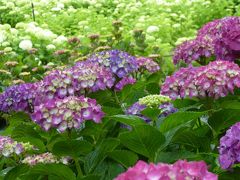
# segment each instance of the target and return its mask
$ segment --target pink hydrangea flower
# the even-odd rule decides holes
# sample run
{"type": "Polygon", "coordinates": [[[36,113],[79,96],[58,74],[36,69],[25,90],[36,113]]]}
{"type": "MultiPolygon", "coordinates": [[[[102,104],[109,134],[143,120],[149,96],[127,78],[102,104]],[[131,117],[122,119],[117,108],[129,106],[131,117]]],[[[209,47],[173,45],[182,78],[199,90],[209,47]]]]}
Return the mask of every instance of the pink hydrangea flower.
{"type": "Polygon", "coordinates": [[[198,179],[205,180],[217,180],[217,175],[214,174],[208,171],[207,166],[204,161],[196,162],[188,162],[183,160],[179,160],[173,164],[167,164],[163,163],[153,164],[154,163],[147,164],[146,162],[139,160],[135,166],[130,168],[125,172],[116,177],[115,180],[169,180],[173,179],[178,180],[187,180],[185,179],[192,180],[198,179]]]}

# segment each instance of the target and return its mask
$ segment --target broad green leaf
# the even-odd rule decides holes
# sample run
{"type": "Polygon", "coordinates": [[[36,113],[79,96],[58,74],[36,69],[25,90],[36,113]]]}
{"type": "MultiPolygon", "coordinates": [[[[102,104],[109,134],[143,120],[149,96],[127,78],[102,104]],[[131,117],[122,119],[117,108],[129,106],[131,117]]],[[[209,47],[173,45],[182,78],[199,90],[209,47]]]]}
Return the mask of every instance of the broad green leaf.
{"type": "Polygon", "coordinates": [[[233,109],[240,110],[240,101],[235,100],[231,100],[229,101],[224,101],[221,103],[221,107],[225,109],[233,109]]]}
{"type": "Polygon", "coordinates": [[[84,168],[87,174],[93,172],[97,165],[103,161],[107,156],[107,154],[115,149],[120,143],[118,139],[114,138],[107,138],[109,139],[104,139],[101,144],[98,145],[95,150],[88,154],[85,158],[84,168]]]}
{"type": "Polygon", "coordinates": [[[121,142],[121,143],[129,149],[135,152],[145,156],[152,159],[154,158],[155,154],[159,148],[163,145],[165,141],[165,137],[155,128],[149,125],[137,125],[139,126],[135,126],[133,130],[129,132],[120,133],[119,138],[121,142]]]}
{"type": "Polygon", "coordinates": [[[22,165],[17,166],[12,169],[9,171],[8,172],[4,178],[4,180],[15,180],[23,174],[28,172],[29,168],[27,165],[22,164],[22,165]]]}
{"type": "Polygon", "coordinates": [[[115,115],[110,117],[112,118],[112,119],[122,123],[126,125],[128,125],[132,126],[145,124],[145,123],[142,119],[137,116],[131,115],[115,115]]]}
{"type": "Polygon", "coordinates": [[[82,177],[78,177],[77,180],[97,180],[101,179],[101,176],[99,175],[89,175],[82,177]]]}
{"type": "Polygon", "coordinates": [[[210,117],[208,121],[209,125],[214,129],[217,134],[221,133],[221,131],[227,128],[228,128],[234,124],[239,121],[240,113],[240,111],[236,109],[223,109],[223,110],[213,113],[210,117]]]}
{"type": "Polygon", "coordinates": [[[198,118],[205,114],[207,112],[195,112],[188,111],[184,112],[178,112],[171,114],[163,120],[162,124],[160,126],[160,131],[162,132],[166,132],[182,124],[198,118]]]}
{"type": "Polygon", "coordinates": [[[115,150],[113,151],[109,153],[108,152],[108,156],[124,166],[126,168],[127,168],[135,164],[138,159],[138,156],[134,153],[130,151],[126,150],[115,150]]]}
{"type": "Polygon", "coordinates": [[[145,109],[140,113],[154,121],[157,121],[159,116],[161,112],[161,110],[157,108],[147,108],[145,109]]]}
{"type": "Polygon", "coordinates": [[[18,126],[12,131],[12,136],[13,138],[24,137],[28,136],[31,137],[39,139],[41,139],[41,136],[36,132],[38,131],[34,130],[34,126],[23,124],[22,124],[18,126]]]}
{"type": "Polygon", "coordinates": [[[80,155],[84,155],[88,153],[92,150],[92,146],[89,142],[81,140],[68,140],[64,141],[59,141],[54,144],[52,151],[55,154],[59,156],[70,156],[74,158],[76,158],[80,155]]]}
{"type": "Polygon", "coordinates": [[[155,163],[159,162],[166,163],[173,163],[178,160],[181,159],[193,159],[197,157],[198,155],[192,152],[186,151],[178,151],[174,152],[160,152],[157,154],[155,163]]]}
{"type": "Polygon", "coordinates": [[[76,179],[75,175],[71,169],[67,166],[62,164],[37,164],[31,168],[29,172],[30,174],[47,175],[53,175],[58,177],[59,179],[60,180],[74,180],[76,179]]]}

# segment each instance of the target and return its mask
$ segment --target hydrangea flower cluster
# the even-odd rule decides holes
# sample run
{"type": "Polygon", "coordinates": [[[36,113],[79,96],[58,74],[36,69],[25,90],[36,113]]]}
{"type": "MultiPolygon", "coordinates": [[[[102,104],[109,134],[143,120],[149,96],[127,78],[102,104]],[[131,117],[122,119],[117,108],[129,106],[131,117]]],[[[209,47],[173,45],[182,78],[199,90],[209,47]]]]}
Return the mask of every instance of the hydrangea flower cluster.
{"type": "Polygon", "coordinates": [[[197,36],[194,40],[188,41],[183,43],[175,49],[174,56],[173,60],[175,64],[182,60],[189,65],[193,61],[198,59],[202,57],[209,57],[213,55],[216,57],[216,60],[223,60],[234,61],[240,57],[240,17],[224,17],[226,18],[218,19],[208,23],[199,30],[197,36]]]}
{"type": "Polygon", "coordinates": [[[19,155],[23,153],[32,149],[33,149],[33,146],[28,143],[19,142],[15,141],[11,138],[7,136],[0,136],[0,154],[1,154],[0,156],[11,157],[9,156],[15,155],[13,154],[19,155]]]}
{"type": "Polygon", "coordinates": [[[173,59],[174,64],[176,64],[181,60],[183,60],[186,64],[190,64],[193,61],[195,61],[202,57],[211,57],[214,53],[214,49],[206,38],[201,40],[191,40],[183,42],[183,43],[176,48],[174,52],[173,59]]]}
{"type": "Polygon", "coordinates": [[[147,70],[149,72],[153,73],[159,71],[160,69],[159,65],[154,61],[150,58],[140,57],[136,59],[137,61],[138,66],[143,68],[147,70]]]}
{"type": "Polygon", "coordinates": [[[230,168],[235,164],[240,163],[240,153],[239,149],[240,139],[239,137],[240,133],[240,122],[238,122],[227,130],[226,134],[220,139],[219,154],[219,161],[221,168],[225,169],[229,169],[230,168]]]}
{"type": "Polygon", "coordinates": [[[117,180],[130,180],[128,179],[134,180],[145,179],[143,180],[162,179],[174,179],[178,180],[187,179],[191,180],[198,179],[207,180],[205,179],[212,180],[216,180],[218,179],[217,175],[212,173],[208,171],[206,163],[202,161],[197,162],[197,161],[188,162],[184,160],[179,160],[173,164],[168,164],[162,163],[154,164],[152,163],[148,164],[145,162],[140,160],[137,163],[134,167],[130,167],[127,171],[119,175],[114,179],[117,180]]]}
{"type": "Polygon", "coordinates": [[[92,120],[96,123],[100,123],[102,118],[104,114],[101,109],[101,106],[97,104],[95,99],[86,98],[82,96],[78,97],[74,96],[70,96],[63,99],[55,99],[47,101],[47,102],[35,107],[35,111],[31,115],[33,121],[40,125],[43,129],[47,131],[51,128],[56,128],[59,132],[63,132],[67,129],[78,128],[80,128],[82,123],[87,120],[92,120]]]}
{"type": "Polygon", "coordinates": [[[51,153],[50,152],[46,152],[46,153],[36,155],[28,156],[22,160],[23,165],[24,164],[28,164],[29,166],[33,166],[38,164],[40,163],[45,164],[60,163],[64,164],[68,164],[68,158],[60,158],[60,159],[51,153]]]}
{"type": "Polygon", "coordinates": [[[37,93],[38,85],[37,83],[23,83],[25,84],[15,85],[14,85],[8,88],[1,94],[0,95],[0,111],[7,112],[15,111],[19,111],[32,112],[32,108],[31,108],[34,101],[37,93]]]}
{"type": "Polygon", "coordinates": [[[136,57],[132,56],[125,52],[117,50],[107,50],[109,51],[104,51],[91,55],[87,60],[87,61],[97,63],[102,66],[109,68],[113,74],[115,74],[118,78],[122,78],[129,75],[131,73],[138,70],[139,67],[137,61],[136,57]]]}
{"type": "MultiPolygon", "coordinates": [[[[40,92],[43,96],[42,98],[52,99],[55,98],[63,98],[69,96],[83,94],[87,91],[90,92],[99,90],[103,90],[107,88],[111,88],[114,85],[115,79],[109,70],[97,64],[89,62],[79,62],[74,66],[70,68],[62,70],[56,70],[52,72],[43,79],[42,84],[39,88],[40,88],[40,92]]],[[[39,101],[43,101],[42,99],[39,101]]]]}
{"type": "Polygon", "coordinates": [[[229,92],[233,93],[235,88],[240,88],[240,69],[238,65],[232,62],[224,61],[214,61],[205,66],[198,67],[194,67],[182,68],[171,76],[167,77],[163,85],[161,90],[161,94],[166,95],[173,99],[180,97],[182,98],[187,97],[207,97],[205,96],[211,97],[217,99],[217,98],[226,96],[229,92]]]}
{"type": "Polygon", "coordinates": [[[139,104],[144,105],[146,105],[148,107],[159,107],[160,104],[161,106],[161,104],[170,102],[171,100],[168,96],[160,95],[150,95],[146,96],[142,98],[139,99],[139,104]]]}
{"type": "Polygon", "coordinates": [[[133,84],[137,81],[133,78],[131,77],[123,77],[114,87],[116,91],[121,91],[123,88],[124,87],[127,85],[133,84]]]}

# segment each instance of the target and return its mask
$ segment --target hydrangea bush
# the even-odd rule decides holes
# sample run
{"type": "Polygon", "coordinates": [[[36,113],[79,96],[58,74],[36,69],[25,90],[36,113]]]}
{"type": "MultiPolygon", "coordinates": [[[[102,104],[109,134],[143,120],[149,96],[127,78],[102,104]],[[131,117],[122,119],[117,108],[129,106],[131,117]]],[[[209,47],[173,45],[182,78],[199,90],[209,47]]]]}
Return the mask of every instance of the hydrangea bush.
{"type": "Polygon", "coordinates": [[[1,0],[0,5],[0,151],[0,179],[55,179],[78,180],[97,179],[101,180],[124,179],[213,179],[238,179],[239,173],[239,136],[240,78],[238,33],[239,29],[238,4],[234,1],[208,1],[202,0],[188,1],[184,0],[174,1],[137,1],[116,0],[112,1],[68,0],[34,0],[30,2],[26,0],[1,0]]]}

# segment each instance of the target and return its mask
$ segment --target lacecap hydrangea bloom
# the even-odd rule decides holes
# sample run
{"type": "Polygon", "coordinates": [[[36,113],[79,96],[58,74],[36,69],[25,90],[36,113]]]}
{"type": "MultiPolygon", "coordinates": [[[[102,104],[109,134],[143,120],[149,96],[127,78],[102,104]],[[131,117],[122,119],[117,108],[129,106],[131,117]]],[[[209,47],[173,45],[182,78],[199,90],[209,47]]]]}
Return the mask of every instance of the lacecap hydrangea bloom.
{"type": "Polygon", "coordinates": [[[0,156],[9,157],[10,157],[14,155],[19,155],[24,153],[28,151],[33,149],[33,146],[28,143],[18,142],[7,136],[0,136],[0,156]]]}
{"type": "Polygon", "coordinates": [[[168,180],[172,179],[177,180],[193,180],[197,179],[206,180],[216,180],[218,179],[217,175],[210,172],[208,170],[206,163],[203,161],[195,162],[197,161],[188,162],[184,160],[179,160],[173,164],[167,164],[163,163],[153,164],[154,163],[147,164],[146,162],[139,160],[135,166],[131,167],[125,172],[117,176],[114,180],[156,180],[168,180]]]}
{"type": "Polygon", "coordinates": [[[236,164],[240,163],[240,126],[240,122],[238,122],[227,130],[226,134],[220,139],[219,154],[219,161],[221,168],[225,169],[229,169],[235,164],[236,164]]]}
{"type": "Polygon", "coordinates": [[[161,94],[166,95],[173,99],[179,98],[190,97],[211,97],[216,99],[220,97],[225,97],[230,93],[234,93],[234,89],[240,87],[240,67],[236,64],[232,62],[224,61],[214,61],[205,66],[198,67],[194,67],[182,68],[171,76],[168,76],[165,81],[161,88],[161,94]]]}
{"type": "Polygon", "coordinates": [[[46,152],[46,153],[36,155],[28,156],[21,161],[23,162],[21,163],[26,164],[30,166],[33,166],[39,164],[57,164],[61,163],[64,164],[68,164],[68,162],[69,158],[65,157],[61,158],[59,158],[51,153],[50,152],[46,152]]]}
{"type": "Polygon", "coordinates": [[[104,114],[101,109],[101,106],[97,104],[95,99],[86,98],[82,96],[78,97],[74,96],[70,96],[63,99],[53,99],[46,102],[35,107],[34,111],[31,115],[32,120],[38,124],[46,131],[47,131],[51,128],[56,128],[59,132],[63,132],[68,129],[76,128],[80,128],[83,122],[87,120],[92,120],[96,123],[100,123],[102,118],[104,114]]]}
{"type": "Polygon", "coordinates": [[[183,43],[175,49],[174,56],[173,60],[175,64],[182,60],[189,64],[194,61],[202,57],[206,57],[215,56],[217,60],[221,60],[234,61],[240,57],[240,17],[226,17],[224,18],[215,20],[204,25],[198,32],[197,36],[194,40],[188,41],[183,43]]]}
{"type": "Polygon", "coordinates": [[[15,111],[19,111],[32,112],[32,106],[36,97],[38,87],[38,83],[23,83],[25,84],[15,85],[11,86],[6,89],[1,95],[0,93],[0,111],[7,112],[15,111]]]}

